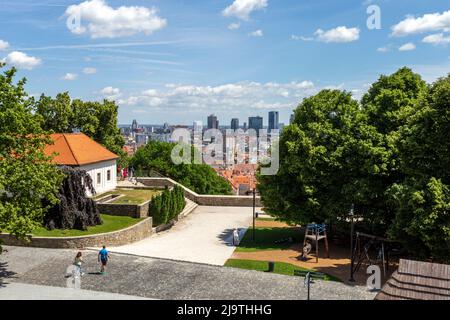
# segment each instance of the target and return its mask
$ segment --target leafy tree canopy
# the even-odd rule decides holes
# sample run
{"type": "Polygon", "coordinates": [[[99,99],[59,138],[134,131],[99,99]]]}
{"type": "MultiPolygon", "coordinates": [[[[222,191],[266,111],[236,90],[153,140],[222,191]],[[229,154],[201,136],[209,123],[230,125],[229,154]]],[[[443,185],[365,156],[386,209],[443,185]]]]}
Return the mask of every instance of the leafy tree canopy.
{"type": "MultiPolygon", "coordinates": [[[[152,170],[156,171],[163,175],[171,178],[200,194],[231,194],[231,188],[227,181],[221,177],[209,166],[205,164],[173,164],[171,157],[171,151],[176,144],[156,141],[149,141],[146,145],[138,149],[136,153],[131,160],[130,164],[141,174],[145,171],[148,172],[152,170]]],[[[192,147],[192,154],[197,151],[192,147]]]]}
{"type": "Polygon", "coordinates": [[[72,100],[67,92],[58,94],[54,99],[43,94],[37,102],[34,109],[36,113],[41,116],[41,125],[44,130],[61,133],[62,132],[71,132],[75,129],[79,129],[84,133],[113,152],[125,158],[126,154],[123,150],[124,141],[118,128],[118,106],[113,101],[104,100],[101,102],[85,102],[79,99],[72,100]]]}
{"type": "Polygon", "coordinates": [[[447,137],[450,127],[450,76],[440,79],[430,86],[408,68],[403,68],[388,76],[382,76],[370,88],[359,104],[348,92],[336,90],[323,90],[316,95],[305,99],[296,109],[293,123],[284,130],[280,138],[280,170],[276,176],[258,176],[260,190],[263,202],[268,212],[284,220],[301,223],[317,222],[342,223],[353,203],[355,214],[362,219],[357,228],[382,236],[386,236],[403,243],[416,257],[432,257],[441,261],[450,261],[450,193],[450,143],[447,137]]]}
{"type": "Polygon", "coordinates": [[[35,107],[35,100],[27,95],[24,89],[25,79],[14,82],[16,70],[13,68],[0,75],[0,207],[0,230],[6,230],[21,239],[41,223],[47,207],[43,205],[43,198],[48,199],[48,207],[57,203],[56,193],[64,175],[50,162],[50,158],[44,155],[43,148],[51,141],[40,125],[42,120],[41,116],[32,112],[35,107]]]}

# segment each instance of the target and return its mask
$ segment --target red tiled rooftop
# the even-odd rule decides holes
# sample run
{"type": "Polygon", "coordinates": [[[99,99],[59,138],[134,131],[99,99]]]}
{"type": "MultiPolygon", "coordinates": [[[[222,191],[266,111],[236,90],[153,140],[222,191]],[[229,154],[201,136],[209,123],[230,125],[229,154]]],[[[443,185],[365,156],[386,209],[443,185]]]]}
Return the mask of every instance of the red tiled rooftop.
{"type": "Polygon", "coordinates": [[[44,150],[46,155],[51,155],[54,153],[58,154],[53,158],[52,162],[61,165],[78,166],[93,163],[109,160],[117,159],[119,157],[107,149],[84,134],[82,133],[65,133],[63,134],[53,134],[50,136],[54,143],[53,145],[47,145],[44,150]]]}

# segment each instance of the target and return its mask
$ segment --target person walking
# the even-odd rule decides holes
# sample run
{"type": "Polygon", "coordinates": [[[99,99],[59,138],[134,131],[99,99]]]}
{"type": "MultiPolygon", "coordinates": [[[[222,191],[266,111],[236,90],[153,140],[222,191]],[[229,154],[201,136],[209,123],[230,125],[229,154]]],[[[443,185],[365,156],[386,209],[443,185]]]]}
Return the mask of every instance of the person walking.
{"type": "Polygon", "coordinates": [[[80,276],[82,276],[85,274],[82,271],[83,258],[82,257],[82,252],[78,252],[74,260],[74,264],[78,269],[80,276]]]}
{"type": "Polygon", "coordinates": [[[109,256],[109,252],[107,251],[105,246],[103,246],[101,250],[99,252],[98,257],[98,261],[101,262],[101,271],[99,271],[103,274],[105,274],[105,271],[107,263],[110,257],[109,256]]]}

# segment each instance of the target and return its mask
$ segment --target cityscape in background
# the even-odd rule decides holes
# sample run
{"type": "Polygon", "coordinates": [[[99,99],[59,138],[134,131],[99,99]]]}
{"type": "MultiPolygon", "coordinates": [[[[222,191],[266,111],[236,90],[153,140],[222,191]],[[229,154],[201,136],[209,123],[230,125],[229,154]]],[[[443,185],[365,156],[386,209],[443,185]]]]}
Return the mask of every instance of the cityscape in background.
{"type": "MultiPolygon", "coordinates": [[[[266,150],[270,150],[273,141],[272,136],[277,135],[284,129],[285,124],[279,122],[279,111],[270,111],[268,114],[268,122],[265,126],[263,116],[251,116],[243,122],[238,118],[232,118],[229,124],[223,124],[214,113],[206,117],[206,122],[199,120],[194,121],[191,126],[166,123],[159,125],[140,124],[135,118],[131,124],[120,124],[119,127],[121,133],[125,140],[124,150],[131,156],[140,148],[144,146],[150,141],[155,141],[177,143],[181,140],[173,138],[174,131],[178,129],[186,129],[190,134],[190,140],[196,146],[201,146],[200,152],[204,156],[212,152],[208,149],[208,145],[215,142],[213,138],[209,139],[203,139],[206,130],[215,129],[220,131],[223,137],[223,146],[222,155],[218,156],[224,161],[218,161],[210,165],[217,173],[228,181],[236,195],[248,195],[256,186],[256,172],[258,168],[257,159],[248,156],[250,147],[248,139],[244,141],[246,154],[241,162],[236,161],[236,156],[232,162],[226,161],[227,154],[233,156],[237,153],[234,133],[239,130],[244,133],[254,129],[259,137],[260,132],[267,134],[267,143],[265,146],[266,150]],[[201,142],[197,141],[198,137],[193,133],[201,133],[201,142]]],[[[293,113],[290,119],[291,124],[293,120],[293,113]]]]}

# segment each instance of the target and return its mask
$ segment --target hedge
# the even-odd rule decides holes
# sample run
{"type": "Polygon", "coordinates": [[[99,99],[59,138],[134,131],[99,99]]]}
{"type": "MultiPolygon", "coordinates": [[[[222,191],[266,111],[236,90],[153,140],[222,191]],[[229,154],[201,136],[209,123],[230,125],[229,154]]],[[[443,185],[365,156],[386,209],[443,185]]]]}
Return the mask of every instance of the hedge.
{"type": "Polygon", "coordinates": [[[149,215],[153,217],[153,225],[158,226],[169,222],[177,217],[181,213],[185,206],[184,190],[179,186],[175,186],[171,191],[166,187],[164,191],[160,194],[153,197],[149,207],[149,215]]]}

